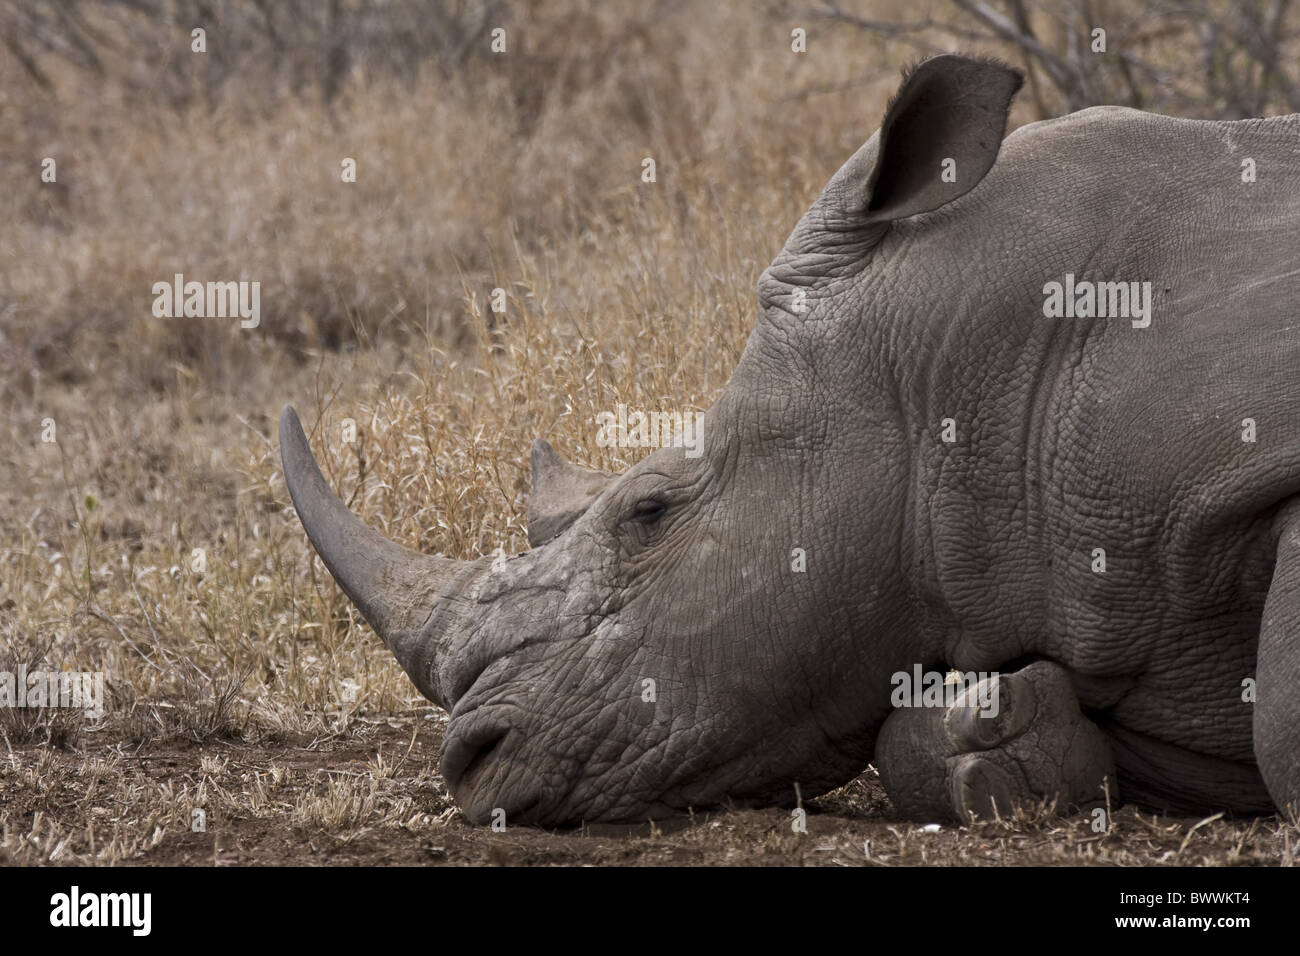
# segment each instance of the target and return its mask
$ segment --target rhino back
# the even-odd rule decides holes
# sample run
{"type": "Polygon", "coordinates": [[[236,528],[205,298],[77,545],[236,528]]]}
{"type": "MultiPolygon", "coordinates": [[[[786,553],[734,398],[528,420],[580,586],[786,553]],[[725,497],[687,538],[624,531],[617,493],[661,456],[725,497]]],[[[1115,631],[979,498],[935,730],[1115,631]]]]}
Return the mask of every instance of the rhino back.
{"type": "Polygon", "coordinates": [[[1251,765],[1250,708],[1241,706],[1239,681],[1253,672],[1258,626],[1273,564],[1270,518],[1300,485],[1300,116],[1226,123],[1177,120],[1120,108],[1100,108],[1020,129],[1005,142],[997,164],[979,189],[940,213],[898,225],[884,245],[876,288],[890,292],[955,276],[942,302],[883,319],[885,343],[904,342],[901,379],[919,429],[950,415],[967,430],[957,445],[923,444],[916,470],[919,533],[930,552],[931,626],[946,628],[952,664],[964,668],[996,667],[1017,655],[1049,657],[1069,667],[1085,707],[1126,730],[1251,765]],[[1047,318],[1044,285],[1068,275],[1092,281],[1151,282],[1150,327],[1136,329],[1128,318],[1047,318]],[[1255,160],[1256,182],[1242,182],[1244,158],[1255,160]],[[1256,422],[1257,441],[1242,441],[1246,418],[1256,422]]]}
{"type": "Polygon", "coordinates": [[[1051,561],[1059,565],[1049,600],[1055,650],[1085,675],[1119,678],[1083,688],[1124,729],[1230,760],[1253,764],[1250,708],[1241,705],[1241,681],[1253,673],[1258,629],[1273,565],[1272,516],[1300,490],[1300,148],[1300,116],[1220,124],[1109,112],[1055,127],[1061,150],[1082,151],[1080,137],[1104,149],[1110,182],[1093,177],[1082,192],[1111,228],[1088,238],[1078,272],[1094,279],[1151,282],[1150,327],[1136,328],[1124,318],[1045,320],[1081,323],[1071,336],[1077,352],[1063,367],[1044,428],[1053,463],[1044,479],[1051,495],[1044,523],[1051,561]],[[1256,182],[1242,182],[1243,159],[1255,161],[1256,182]],[[1105,571],[1096,570],[1096,549],[1105,549],[1105,571]]]}
{"type": "Polygon", "coordinates": [[[1079,323],[1077,360],[1068,363],[1058,385],[1047,444],[1058,458],[1059,511],[1076,528],[1128,542],[1113,549],[1120,558],[1128,551],[1149,577],[1156,554],[1164,565],[1159,584],[1165,599],[1201,614],[1238,605],[1244,586],[1250,607],[1262,601],[1271,555],[1260,555],[1272,510],[1300,491],[1300,158],[1300,116],[1226,123],[1176,120],[1125,111],[1105,111],[1120,131],[1104,141],[1120,208],[1107,214],[1115,228],[1099,237],[1078,271],[1092,279],[1151,283],[1150,327],[1138,328],[1124,318],[1047,320],[1079,323]],[[1257,181],[1242,182],[1243,158],[1254,159],[1257,181]]]}

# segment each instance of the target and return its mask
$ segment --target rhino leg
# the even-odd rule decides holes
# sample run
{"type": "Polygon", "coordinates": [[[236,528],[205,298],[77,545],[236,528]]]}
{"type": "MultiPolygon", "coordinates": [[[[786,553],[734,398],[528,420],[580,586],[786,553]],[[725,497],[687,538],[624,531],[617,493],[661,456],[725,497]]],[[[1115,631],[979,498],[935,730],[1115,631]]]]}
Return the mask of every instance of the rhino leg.
{"type": "Polygon", "coordinates": [[[1300,818],[1300,714],[1300,542],[1300,510],[1292,508],[1280,518],[1277,554],[1274,575],[1265,604],[1258,647],[1256,668],[1257,694],[1253,719],[1253,743],[1259,771],[1276,806],[1293,821],[1300,818]]]}
{"type": "Polygon", "coordinates": [[[1045,799],[1055,799],[1059,809],[1082,808],[1105,801],[1107,785],[1112,799],[1117,799],[1113,759],[1103,733],[1083,715],[1066,671],[1051,662],[1036,662],[1019,671],[986,678],[949,708],[898,709],[887,719],[877,742],[875,762],[889,797],[899,811],[908,817],[968,821],[1009,815],[1018,807],[1033,807],[1045,799]],[[980,709],[978,701],[996,701],[997,707],[980,709]]]}

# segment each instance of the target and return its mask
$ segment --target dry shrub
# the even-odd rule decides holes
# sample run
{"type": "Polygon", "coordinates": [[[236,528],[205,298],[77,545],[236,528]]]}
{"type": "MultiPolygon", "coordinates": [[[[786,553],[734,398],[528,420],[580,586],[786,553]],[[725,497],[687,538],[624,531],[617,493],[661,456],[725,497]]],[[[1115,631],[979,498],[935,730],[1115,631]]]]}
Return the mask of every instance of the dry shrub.
{"type": "MultiPolygon", "coordinates": [[[[383,339],[463,345],[462,288],[492,277],[517,243],[537,255],[552,237],[568,239],[612,222],[637,228],[640,163],[648,155],[658,162],[657,196],[675,220],[724,215],[711,193],[714,188],[775,189],[801,201],[826,172],[807,163],[845,127],[823,111],[827,100],[789,101],[790,78],[806,68],[788,50],[788,30],[767,16],[741,17],[722,6],[618,3],[591,13],[568,1],[500,12],[512,45],[504,56],[481,52],[448,72],[434,59],[408,70],[376,70],[359,53],[328,99],[313,85],[291,95],[266,57],[227,74],[210,55],[189,53],[184,17],[172,10],[160,28],[133,34],[113,16],[103,28],[122,35],[119,53],[99,74],[52,57],[41,63],[50,87],[21,86],[22,68],[11,60],[7,78],[32,96],[0,101],[0,116],[21,120],[11,153],[25,171],[0,201],[9,229],[0,239],[8,332],[0,346],[19,371],[14,383],[29,393],[42,373],[72,385],[105,375],[126,390],[163,392],[180,369],[226,385],[240,381],[251,364],[304,359],[306,350],[383,339]],[[152,286],[178,273],[199,281],[244,279],[261,282],[262,326],[254,333],[240,332],[235,321],[155,319],[152,286]],[[179,44],[193,71],[209,64],[221,96],[168,97],[140,88],[139,63],[174,54],[179,44]],[[38,174],[44,156],[57,160],[58,182],[42,183],[38,174]],[[345,157],[357,162],[357,182],[340,181],[345,157]]],[[[840,75],[862,70],[847,54],[860,40],[827,38],[820,66],[840,75]]],[[[233,5],[223,7],[232,36],[214,27],[209,43],[214,50],[243,36],[233,5]]],[[[849,130],[859,140],[874,118],[874,109],[855,110],[849,130]]],[[[781,239],[767,220],[750,223],[772,249],[781,239]]]]}

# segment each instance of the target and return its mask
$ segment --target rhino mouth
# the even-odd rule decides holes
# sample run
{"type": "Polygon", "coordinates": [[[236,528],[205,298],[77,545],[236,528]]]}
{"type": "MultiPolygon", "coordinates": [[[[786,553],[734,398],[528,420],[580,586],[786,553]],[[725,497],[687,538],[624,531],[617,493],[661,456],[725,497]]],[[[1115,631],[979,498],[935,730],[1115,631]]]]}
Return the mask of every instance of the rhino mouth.
{"type": "Polygon", "coordinates": [[[521,730],[496,714],[484,714],[477,710],[452,720],[444,741],[439,770],[458,806],[475,824],[495,823],[500,814],[505,813],[505,822],[513,824],[561,825],[566,819],[553,789],[541,786],[541,779],[518,753],[527,741],[521,730]],[[544,805],[551,807],[552,813],[543,813],[544,805]]]}

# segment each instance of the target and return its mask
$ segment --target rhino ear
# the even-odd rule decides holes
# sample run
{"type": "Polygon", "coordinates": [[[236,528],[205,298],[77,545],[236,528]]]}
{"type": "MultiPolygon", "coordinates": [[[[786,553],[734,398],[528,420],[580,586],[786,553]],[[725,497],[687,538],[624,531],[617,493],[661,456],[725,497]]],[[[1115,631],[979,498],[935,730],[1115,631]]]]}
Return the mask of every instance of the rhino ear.
{"type": "Polygon", "coordinates": [[[891,221],[933,211],[965,194],[982,180],[996,160],[1012,99],[1023,83],[1022,73],[999,63],[947,53],[926,60],[909,71],[888,107],[880,130],[876,163],[867,185],[866,215],[869,221],[891,221]]]}
{"type": "Polygon", "coordinates": [[[615,477],[602,472],[588,470],[567,462],[548,442],[539,438],[531,446],[532,487],[527,510],[529,545],[536,547],[556,537],[585,512],[592,502],[615,477]]]}

